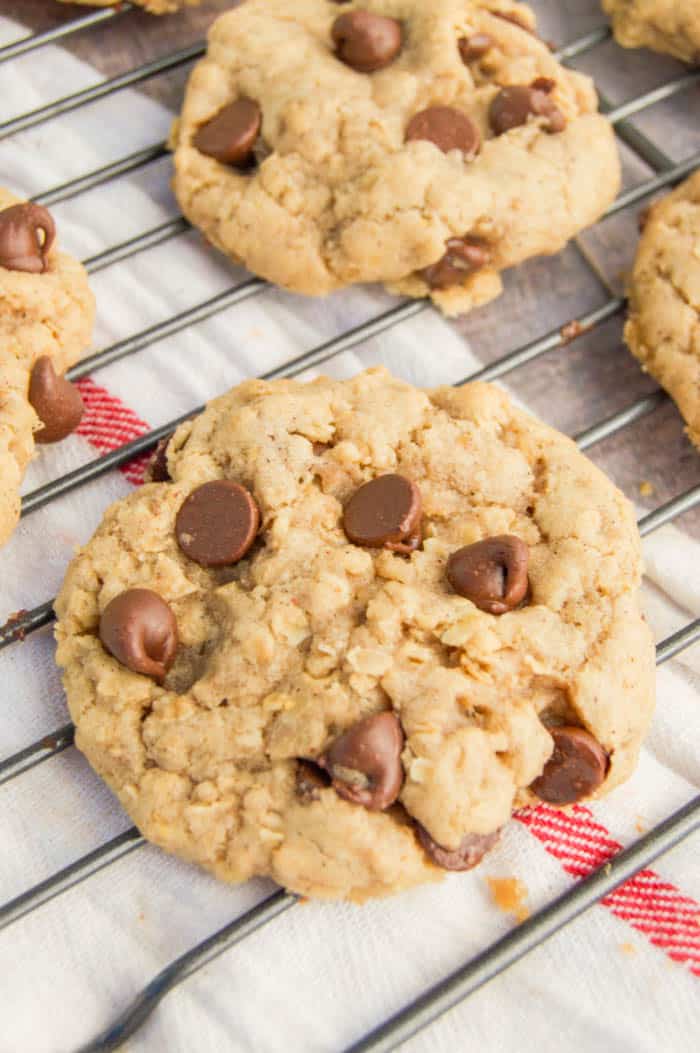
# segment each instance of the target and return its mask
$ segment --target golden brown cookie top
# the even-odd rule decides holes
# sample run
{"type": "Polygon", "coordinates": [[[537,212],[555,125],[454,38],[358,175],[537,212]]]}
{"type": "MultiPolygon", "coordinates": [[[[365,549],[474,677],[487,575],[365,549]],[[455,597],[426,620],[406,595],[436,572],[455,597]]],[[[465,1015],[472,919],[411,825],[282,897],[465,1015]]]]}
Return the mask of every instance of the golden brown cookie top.
{"type": "Polygon", "coordinates": [[[621,45],[631,48],[645,47],[674,56],[682,61],[693,63],[700,61],[700,7],[696,0],[602,0],[604,10],[610,15],[616,39],[621,45]]]}
{"type": "Polygon", "coordinates": [[[73,562],[57,600],[59,656],[78,742],[148,838],[232,881],[263,873],[299,892],[330,897],[383,895],[477,862],[537,778],[541,797],[605,791],[629,775],[649,719],[653,694],[653,647],[638,607],[640,547],[632,509],[615,487],[566,439],[513,406],[502,392],[485,384],[420,391],[378,368],[346,381],[250,381],[211,403],[201,416],[177,429],[167,448],[167,480],[145,486],[109,509],[100,528],[73,562]],[[450,557],[471,545],[477,548],[456,572],[448,574],[450,557]]]}
{"type": "Polygon", "coordinates": [[[700,171],[674,191],[653,205],[646,215],[629,288],[629,316],[625,331],[625,339],[634,354],[675,400],[688,426],[689,437],[700,447],[700,171]]]}
{"type": "Polygon", "coordinates": [[[70,433],[79,421],[83,406],[78,393],[63,377],[63,372],[76,362],[89,344],[96,309],[85,270],[74,258],[58,249],[54,220],[46,208],[21,200],[8,191],[0,187],[0,545],[10,536],[19,516],[19,485],[36,442],[55,442],[70,433]]]}
{"type": "Polygon", "coordinates": [[[175,191],[185,214],[217,247],[264,278],[301,293],[319,294],[360,281],[381,281],[412,296],[430,295],[447,313],[457,313],[493,297],[500,291],[499,271],[534,255],[558,251],[574,233],[595,220],[615,196],[620,176],[612,128],[596,111],[597,100],[589,78],[561,66],[538,35],[528,6],[495,0],[360,0],[340,5],[329,0],[250,0],[219,18],[210,29],[207,54],[193,70],[175,135],[175,191]]]}

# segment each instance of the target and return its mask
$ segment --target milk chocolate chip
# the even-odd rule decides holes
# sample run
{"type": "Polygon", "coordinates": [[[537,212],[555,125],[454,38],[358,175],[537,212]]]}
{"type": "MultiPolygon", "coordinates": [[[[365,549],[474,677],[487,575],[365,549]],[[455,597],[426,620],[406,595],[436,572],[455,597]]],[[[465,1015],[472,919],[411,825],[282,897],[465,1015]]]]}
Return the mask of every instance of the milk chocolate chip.
{"type": "Polygon", "coordinates": [[[27,398],[44,426],[34,434],[35,442],[42,444],[54,443],[61,440],[75,430],[84,413],[84,406],[79,390],[62,376],[55,373],[51,359],[47,356],[42,356],[36,362],[31,373],[27,398]]]}
{"type": "Polygon", "coordinates": [[[543,76],[539,76],[531,82],[530,87],[536,90],[544,92],[546,94],[551,94],[556,86],[556,81],[552,78],[543,76]]]}
{"type": "Polygon", "coordinates": [[[262,121],[262,112],[257,102],[247,98],[239,98],[222,109],[211,119],[199,128],[193,139],[193,145],[202,153],[213,158],[221,163],[240,168],[246,168],[253,159],[255,146],[260,132],[262,121]]]}
{"type": "Polygon", "coordinates": [[[406,128],[406,141],[429,140],[444,153],[454,150],[460,150],[465,156],[465,160],[472,160],[479,152],[481,145],[481,135],[475,122],[466,114],[450,106],[432,106],[414,115],[406,128]]]}
{"type": "Polygon", "coordinates": [[[545,118],[545,129],[551,133],[561,132],[567,124],[563,114],[549,97],[550,90],[543,90],[535,81],[534,85],[515,85],[502,88],[490,103],[489,120],[495,134],[500,135],[519,126],[525,125],[531,116],[545,118]]]}
{"type": "Polygon", "coordinates": [[[254,498],[247,489],[235,482],[227,480],[217,480],[200,485],[183,502],[176,517],[175,530],[179,546],[186,556],[203,566],[212,567],[232,564],[243,558],[253,544],[260,522],[260,513],[254,498]]]}
{"type": "Polygon", "coordinates": [[[105,648],[122,664],[131,670],[162,681],[174,661],[178,643],[178,635],[176,619],[170,607],[157,593],[145,588],[134,588],[119,594],[105,608],[99,623],[99,636],[105,648]]]}
{"type": "Polygon", "coordinates": [[[462,238],[452,238],[447,241],[445,254],[435,263],[424,269],[421,275],[430,288],[441,290],[462,284],[468,275],[485,266],[491,261],[492,253],[486,242],[476,238],[466,237],[462,238]]]}
{"type": "Polygon", "coordinates": [[[499,839],[500,831],[489,834],[478,834],[472,833],[465,836],[457,849],[448,849],[438,844],[421,824],[416,823],[417,832],[422,845],[427,853],[436,864],[444,869],[452,871],[465,871],[471,869],[480,863],[484,856],[488,852],[495,846],[499,839]]]}
{"type": "Polygon", "coordinates": [[[347,65],[359,72],[370,73],[388,66],[400,52],[402,45],[402,25],[394,19],[378,15],[365,10],[354,10],[338,17],[334,22],[331,33],[338,58],[347,65]]]}
{"type": "Polygon", "coordinates": [[[0,211],[0,266],[10,270],[32,273],[43,273],[47,268],[47,259],[48,253],[55,239],[55,224],[49,212],[42,206],[31,203],[21,203],[0,211]]]}
{"type": "Polygon", "coordinates": [[[404,774],[401,759],[404,737],[398,717],[392,712],[382,712],[365,718],[338,737],[318,762],[330,775],[333,787],[340,796],[353,803],[361,805],[370,810],[384,810],[396,801],[403,784],[404,774]]]}
{"type": "Polygon", "coordinates": [[[330,784],[327,773],[316,764],[305,760],[298,760],[295,776],[295,788],[297,796],[302,804],[308,804],[320,799],[320,792],[330,784]]]}
{"type": "Polygon", "coordinates": [[[543,801],[556,805],[566,805],[574,803],[593,794],[604,781],[608,766],[608,757],[604,749],[589,732],[581,728],[573,727],[554,727],[549,729],[554,742],[554,749],[541,774],[531,785],[531,790],[543,801]]]}
{"type": "Polygon", "coordinates": [[[168,445],[174,433],[173,431],[158,441],[147,468],[146,473],[148,480],[152,482],[166,482],[171,481],[168,465],[167,456],[168,445]]]}
{"type": "Polygon", "coordinates": [[[368,482],[359,488],[346,505],[343,514],[343,526],[348,539],[355,544],[373,548],[384,548],[403,553],[412,552],[420,543],[420,525],[422,506],[420,492],[415,483],[400,474],[386,474],[368,482]]]}
{"type": "Polygon", "coordinates": [[[519,605],[527,595],[529,549],[521,539],[512,535],[499,535],[461,548],[449,557],[447,565],[447,575],[450,585],[458,594],[471,600],[480,609],[492,614],[502,614],[519,605]]]}
{"type": "Polygon", "coordinates": [[[494,41],[492,37],[485,33],[476,33],[468,37],[461,38],[458,43],[461,58],[465,65],[469,65],[482,59],[493,47],[494,41]]]}

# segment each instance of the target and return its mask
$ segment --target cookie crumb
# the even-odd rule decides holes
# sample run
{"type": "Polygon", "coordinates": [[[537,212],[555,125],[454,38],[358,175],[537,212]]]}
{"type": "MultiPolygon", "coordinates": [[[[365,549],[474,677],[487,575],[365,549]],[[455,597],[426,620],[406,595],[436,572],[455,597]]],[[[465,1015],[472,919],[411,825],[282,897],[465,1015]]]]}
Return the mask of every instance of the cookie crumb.
{"type": "Polygon", "coordinates": [[[584,326],[579,320],[574,320],[564,325],[560,330],[560,338],[562,346],[566,346],[578,338],[585,333],[590,330],[591,326],[584,326]]]}
{"type": "Polygon", "coordinates": [[[500,878],[488,876],[487,881],[492,898],[495,904],[502,912],[511,914],[519,923],[528,919],[531,914],[526,902],[528,890],[524,883],[515,877],[508,877],[500,878]]]}
{"type": "Polygon", "coordinates": [[[3,639],[6,635],[8,642],[23,642],[26,635],[26,629],[20,624],[29,612],[25,607],[11,614],[2,628],[3,639]]]}
{"type": "Polygon", "coordinates": [[[631,943],[627,942],[622,942],[619,946],[620,951],[627,956],[633,956],[637,954],[637,949],[635,945],[631,943]]]}
{"type": "Polygon", "coordinates": [[[639,834],[643,834],[647,831],[648,825],[645,819],[641,816],[637,816],[635,820],[635,828],[639,834]]]}
{"type": "Polygon", "coordinates": [[[642,497],[649,497],[653,495],[655,491],[653,484],[647,480],[640,482],[639,487],[639,492],[642,497]]]}

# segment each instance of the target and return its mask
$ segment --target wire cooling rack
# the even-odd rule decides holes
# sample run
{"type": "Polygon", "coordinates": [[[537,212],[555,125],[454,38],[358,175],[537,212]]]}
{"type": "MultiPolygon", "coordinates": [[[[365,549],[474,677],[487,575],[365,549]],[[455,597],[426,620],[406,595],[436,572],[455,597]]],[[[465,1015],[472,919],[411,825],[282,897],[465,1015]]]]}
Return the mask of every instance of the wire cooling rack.
{"type": "MultiPolygon", "coordinates": [[[[347,1049],[345,1053],[382,1053],[392,1050],[513,964],[700,826],[699,795],[605,865],[429,989],[347,1049]]],[[[81,1053],[102,1053],[119,1048],[141,1025],[166,994],[211,961],[296,904],[297,897],[280,890],[183,954],[155,977],[101,1035],[84,1047],[81,1053]]],[[[620,139],[657,174],[621,195],[605,215],[617,214],[682,179],[700,165],[700,152],[676,164],[628,119],[700,83],[700,72],[695,70],[613,108],[601,101],[620,139]]],[[[262,292],[266,282],[252,278],[84,359],[66,374],[74,381],[262,292]]],[[[145,844],[136,829],[132,827],[0,907],[0,931],[145,844]]],[[[203,42],[165,56],[0,124],[0,140],[146,80],[181,67],[205,52],[203,42]]],[[[194,407],[187,413],[25,495],[22,505],[22,517],[148,451],[182,421],[203,407],[194,407]]],[[[624,311],[625,300],[613,296],[592,311],[504,356],[460,381],[500,379],[624,311]]],[[[408,301],[304,353],[264,375],[266,379],[295,376],[430,308],[424,301],[408,301]]],[[[159,160],[166,152],[166,143],[158,142],[35,197],[40,204],[53,205],[159,160]]],[[[130,13],[134,5],[125,2],[117,7],[93,11],[0,48],[0,64],[130,13]]],[[[73,726],[67,723],[0,763],[0,787],[73,745],[73,726]]],[[[161,224],[84,261],[92,274],[185,232],[189,225],[181,216],[161,224]]],[[[656,390],[575,436],[580,449],[587,450],[653,412],[667,397],[656,390]]],[[[49,599],[36,608],[16,614],[0,627],[0,651],[53,621],[53,600],[49,599]]],[[[641,517],[639,530],[644,537],[700,504],[700,484],[641,517]]],[[[664,663],[700,640],[700,617],[661,642],[656,649],[657,664],[664,663]]],[[[610,37],[608,26],[601,26],[558,50],[557,57],[565,62],[592,51],[610,37]]]]}

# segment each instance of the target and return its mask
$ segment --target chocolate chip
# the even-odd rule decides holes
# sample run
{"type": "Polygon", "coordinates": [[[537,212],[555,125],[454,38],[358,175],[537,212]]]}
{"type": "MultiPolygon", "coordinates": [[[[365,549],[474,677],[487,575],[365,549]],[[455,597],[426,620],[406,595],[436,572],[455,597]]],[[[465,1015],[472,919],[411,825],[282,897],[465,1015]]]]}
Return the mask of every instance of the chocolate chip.
{"type": "Polygon", "coordinates": [[[152,482],[167,482],[171,481],[171,477],[168,466],[167,455],[168,445],[174,433],[173,431],[159,440],[146,470],[146,476],[152,482]]]}
{"type": "Polygon", "coordinates": [[[590,330],[591,326],[585,326],[578,320],[575,319],[565,324],[560,330],[559,333],[562,346],[565,346],[577,339],[582,335],[590,330]]]}
{"type": "Polygon", "coordinates": [[[489,120],[494,132],[499,135],[513,128],[524,125],[532,114],[531,101],[532,90],[525,86],[512,86],[501,89],[491,102],[489,112],[489,120]]]}
{"type": "Polygon", "coordinates": [[[348,539],[355,544],[373,548],[383,547],[393,551],[406,553],[414,550],[420,542],[419,534],[422,506],[420,491],[414,482],[399,474],[386,474],[368,482],[359,488],[345,506],[343,514],[343,526],[348,539]]]}
{"type": "Polygon", "coordinates": [[[533,89],[541,91],[547,94],[551,94],[556,86],[556,81],[552,78],[543,76],[539,76],[532,81],[530,85],[533,89]]]}
{"type": "Polygon", "coordinates": [[[79,390],[62,376],[55,373],[51,359],[47,356],[42,356],[35,362],[30,378],[28,393],[28,400],[44,426],[34,434],[35,442],[42,444],[54,443],[64,438],[76,429],[84,413],[84,405],[79,390]]]}
{"type": "Polygon", "coordinates": [[[192,141],[196,149],[222,163],[244,169],[251,162],[262,123],[262,113],[258,103],[248,98],[239,98],[221,109],[213,118],[199,128],[192,141]]]}
{"type": "Polygon", "coordinates": [[[297,796],[304,805],[319,799],[321,790],[330,785],[330,781],[326,772],[316,764],[305,760],[299,760],[295,774],[295,788],[297,796]]]}
{"type": "Polygon", "coordinates": [[[32,273],[43,273],[47,268],[47,255],[55,239],[55,224],[49,212],[42,206],[31,203],[21,203],[0,211],[0,266],[10,270],[32,273]]]}
{"type": "Polygon", "coordinates": [[[488,244],[480,239],[466,237],[464,238],[452,238],[447,241],[445,254],[435,263],[422,270],[421,275],[431,289],[446,289],[463,283],[468,275],[485,266],[491,261],[492,253],[488,244]]]}
{"type": "Polygon", "coordinates": [[[465,156],[465,160],[472,160],[479,152],[481,145],[480,131],[474,121],[466,114],[452,107],[444,106],[432,106],[414,115],[406,128],[406,141],[429,140],[444,153],[454,150],[460,150],[465,156]]]}
{"type": "Polygon", "coordinates": [[[483,33],[476,33],[468,37],[461,38],[458,42],[459,51],[463,62],[468,65],[480,60],[490,51],[494,44],[494,40],[489,34],[483,33]]]}
{"type": "Polygon", "coordinates": [[[331,776],[333,787],[340,796],[351,802],[372,810],[384,810],[396,801],[403,784],[404,774],[401,759],[404,737],[398,717],[392,712],[383,712],[364,718],[339,737],[335,741],[318,762],[331,776]]]}
{"type": "Polygon", "coordinates": [[[472,833],[465,836],[457,849],[451,850],[439,845],[421,824],[416,823],[417,832],[422,845],[427,853],[436,864],[444,869],[454,871],[465,871],[471,869],[480,863],[484,856],[495,846],[499,839],[500,831],[489,834],[478,834],[472,833]]]}
{"type": "Polygon", "coordinates": [[[502,88],[491,102],[489,113],[490,124],[495,134],[500,135],[508,131],[526,124],[531,116],[545,118],[545,129],[551,133],[561,132],[567,124],[563,114],[549,97],[549,93],[531,85],[514,85],[502,88]]]}
{"type": "Polygon", "coordinates": [[[99,623],[99,636],[105,648],[122,664],[131,670],[162,681],[174,661],[178,643],[178,635],[176,619],[170,607],[157,593],[145,588],[134,588],[119,594],[105,608],[99,623]]]}
{"type": "Polygon", "coordinates": [[[447,565],[447,576],[451,586],[458,594],[471,600],[480,609],[492,614],[502,614],[512,609],[522,602],[526,595],[528,587],[528,569],[529,549],[521,539],[512,535],[500,535],[463,547],[450,556],[447,565]]]}
{"type": "Polygon", "coordinates": [[[608,766],[608,757],[604,749],[588,731],[578,727],[554,727],[549,730],[554,742],[554,749],[541,774],[531,785],[530,789],[543,801],[557,805],[571,804],[591,795],[604,781],[608,766]]]}
{"type": "Polygon", "coordinates": [[[175,528],[178,543],[181,549],[189,558],[203,566],[220,566],[232,564],[243,558],[252,545],[259,527],[260,517],[258,506],[249,491],[237,483],[227,480],[218,480],[203,484],[193,491],[184,501],[177,514],[175,528]]]}
{"type": "Polygon", "coordinates": [[[338,17],[333,24],[331,32],[332,39],[336,46],[336,53],[339,59],[358,72],[369,73],[379,70],[389,65],[400,52],[402,45],[402,32],[401,23],[394,19],[378,15],[365,10],[354,10],[338,17]]]}

